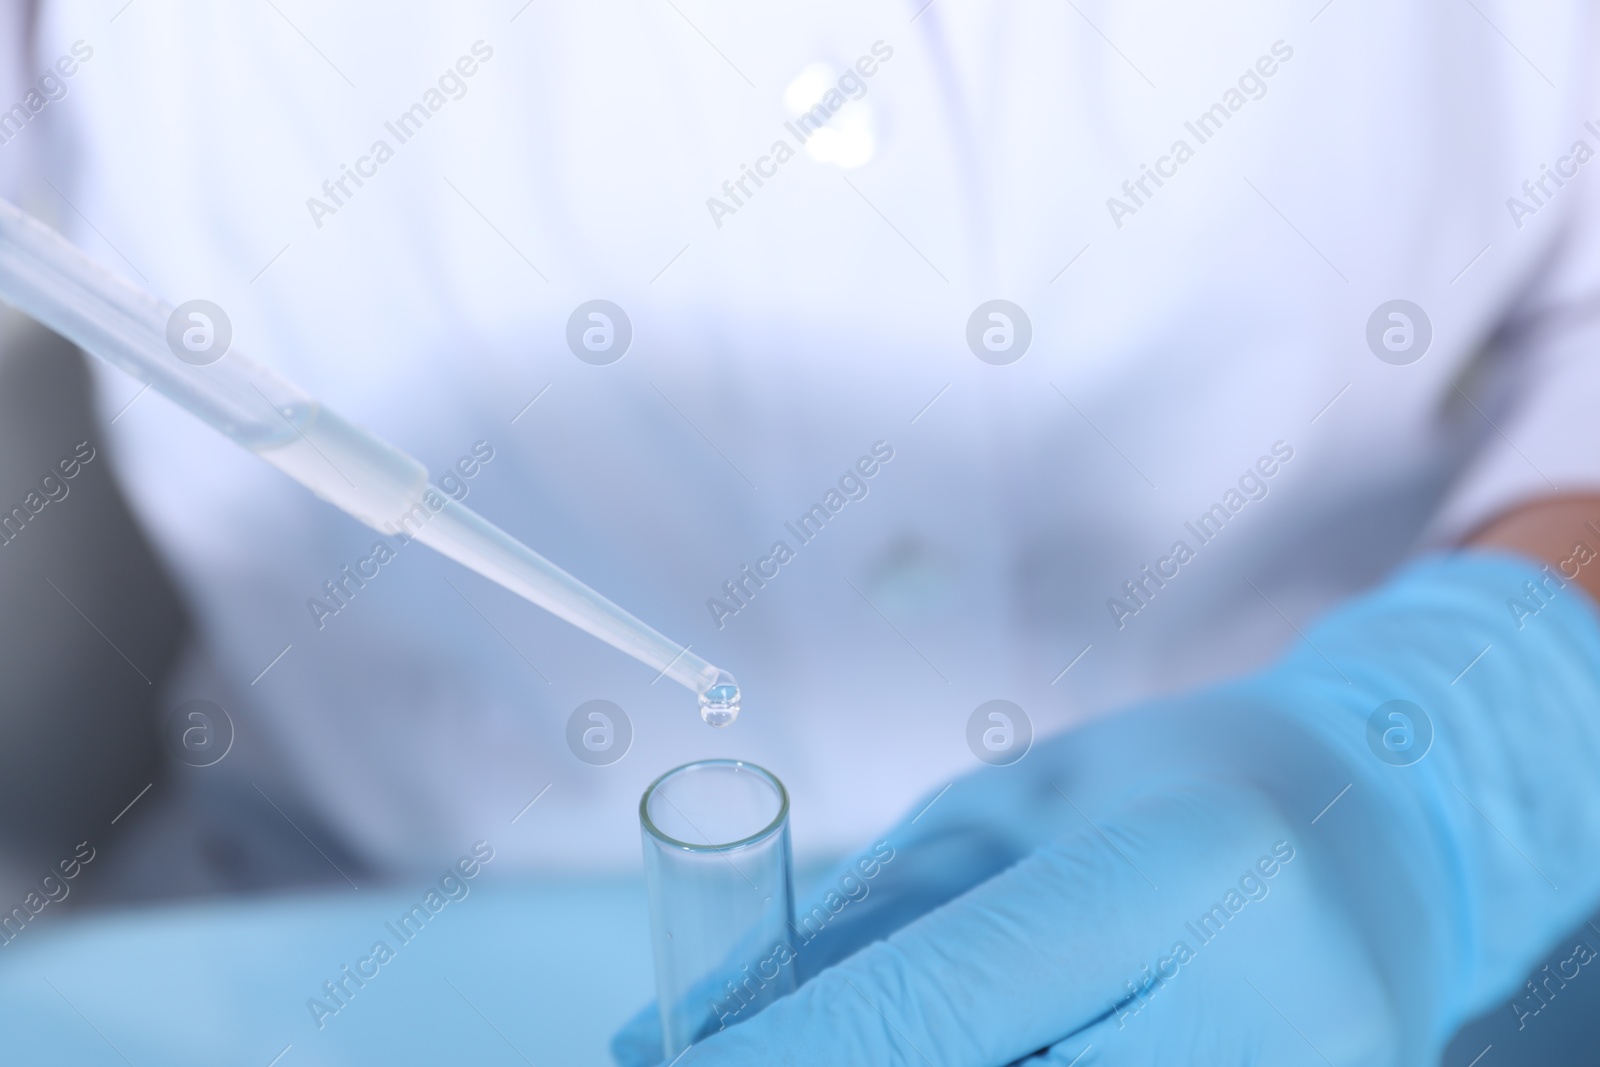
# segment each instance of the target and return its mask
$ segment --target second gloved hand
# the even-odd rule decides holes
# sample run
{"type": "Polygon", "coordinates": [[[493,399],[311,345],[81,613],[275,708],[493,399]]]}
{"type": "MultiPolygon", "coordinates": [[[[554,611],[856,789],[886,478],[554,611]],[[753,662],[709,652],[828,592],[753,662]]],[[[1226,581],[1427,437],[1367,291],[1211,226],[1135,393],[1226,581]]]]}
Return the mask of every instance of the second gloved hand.
{"type": "MultiPolygon", "coordinates": [[[[1587,912],[1600,892],[1600,859],[1571,842],[1600,840],[1600,789],[1588,769],[1600,763],[1600,631],[1582,594],[1570,589],[1521,631],[1504,606],[1534,571],[1513,559],[1465,555],[1423,565],[1329,618],[1279,665],[1247,681],[1138,709],[1042,744],[1018,765],[975,773],[882,838],[895,851],[862,898],[808,927],[803,904],[791,962],[806,985],[759,1015],[707,1037],[687,1055],[691,1063],[1002,1065],[1033,1056],[1054,1064],[1413,1064],[1434,1062],[1455,1026],[1489,997],[1509,990],[1547,942],[1587,912]],[[1371,734],[1375,711],[1400,699],[1422,712],[1408,737],[1426,748],[1397,755],[1371,734]]],[[[651,1022],[642,1016],[615,1044],[624,1063],[653,1062],[651,1022]]]]}

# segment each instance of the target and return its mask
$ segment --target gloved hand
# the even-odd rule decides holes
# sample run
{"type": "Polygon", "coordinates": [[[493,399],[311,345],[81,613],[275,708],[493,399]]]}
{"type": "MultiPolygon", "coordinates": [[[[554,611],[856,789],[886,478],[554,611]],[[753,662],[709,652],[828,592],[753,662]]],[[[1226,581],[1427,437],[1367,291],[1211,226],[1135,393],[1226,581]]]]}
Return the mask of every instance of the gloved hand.
{"type": "MultiPolygon", "coordinates": [[[[1507,606],[1546,576],[1512,557],[1464,554],[1424,563],[1330,616],[1276,666],[1246,681],[1142,707],[1041,744],[1020,763],[973,774],[882,838],[894,851],[863,898],[808,924],[802,903],[792,961],[805,985],[761,1014],[702,1040],[680,1062],[692,1064],[916,1064],[991,1067],[1019,1061],[1056,1064],[1433,1064],[1457,1025],[1496,996],[1506,996],[1550,942],[1591,910],[1600,888],[1600,628],[1583,593],[1547,582],[1536,617],[1507,606]]],[[[638,1017],[613,1043],[625,1066],[661,1060],[652,1012],[638,1017]]]]}

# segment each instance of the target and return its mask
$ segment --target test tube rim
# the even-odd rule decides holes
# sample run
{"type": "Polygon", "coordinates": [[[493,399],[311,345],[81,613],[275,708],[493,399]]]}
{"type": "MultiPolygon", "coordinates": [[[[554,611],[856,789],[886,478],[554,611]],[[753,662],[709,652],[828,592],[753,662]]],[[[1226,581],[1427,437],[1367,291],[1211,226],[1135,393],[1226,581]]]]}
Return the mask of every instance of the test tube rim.
{"type": "Polygon", "coordinates": [[[728,758],[712,758],[692,761],[673,768],[658,776],[643,792],[639,805],[640,824],[645,832],[660,843],[682,851],[707,855],[731,852],[755,846],[783,830],[786,825],[789,811],[789,796],[786,788],[778,777],[759,765],[743,760],[728,758]],[[711,766],[728,766],[751,771],[775,788],[779,799],[779,807],[771,822],[753,834],[729,843],[716,845],[698,844],[682,841],[667,834],[656,826],[650,817],[648,807],[650,798],[663,783],[681,773],[692,769],[711,766]]]}

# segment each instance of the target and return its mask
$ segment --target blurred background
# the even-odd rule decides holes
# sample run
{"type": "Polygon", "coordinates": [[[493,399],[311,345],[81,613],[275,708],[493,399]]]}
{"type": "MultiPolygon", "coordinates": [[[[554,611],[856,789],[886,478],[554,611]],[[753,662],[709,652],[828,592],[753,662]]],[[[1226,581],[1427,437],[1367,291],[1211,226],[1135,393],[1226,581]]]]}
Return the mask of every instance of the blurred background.
{"type": "MultiPolygon", "coordinates": [[[[790,783],[801,871],[817,872],[975,763],[963,730],[973,706],[1000,695],[1022,704],[1039,734],[1267,662],[1316,614],[1539,485],[1503,454],[1501,425],[1552,475],[1587,462],[1539,430],[1577,388],[1555,370],[1532,388],[1524,325],[1595,274],[1587,249],[1573,247],[1591,192],[1511,228],[1502,202],[1587,113],[1592,43],[1563,22],[1490,7],[1561,91],[1545,97],[1520,52],[1474,18],[1344,1],[1178,13],[1162,5],[1011,6],[829,3],[761,18],[711,5],[314,5],[16,1],[4,19],[6,96],[28,112],[0,142],[3,192],[111,268],[174,303],[202,297],[227,308],[238,345],[444,474],[491,453],[460,485],[473,506],[746,683],[746,719],[725,733],[705,729],[688,694],[423,548],[407,549],[329,619],[309,610],[374,536],[166,402],[12,311],[0,319],[0,508],[30,512],[0,550],[0,898],[29,912],[0,938],[0,1014],[21,1063],[66,1048],[65,1062],[321,1063],[427,1061],[604,1063],[607,1035],[652,996],[635,806],[646,782],[703,755],[752,757],[790,783]],[[475,841],[495,849],[470,904],[323,1027],[305,1004],[475,841]],[[1106,604],[1277,441],[1296,456],[1216,547],[1124,628],[1106,604]],[[1105,200],[1263,55],[1287,40],[1294,57],[1171,188],[1119,224],[1105,200]],[[895,456],[782,576],[741,607],[725,588],[878,441],[895,456]],[[798,158],[737,198],[724,187],[867,55],[880,67],[798,158]],[[1430,309],[1434,351],[1403,380],[1363,346],[1371,308],[1401,294],[1430,309]],[[974,358],[964,334],[971,309],[1001,295],[1029,309],[1033,355],[1004,369],[974,358]],[[564,340],[572,309],[600,297],[628,309],[634,345],[615,366],[585,363],[564,340]],[[584,762],[565,740],[572,709],[602,697],[627,709],[633,746],[604,766],[584,762]],[[411,142],[387,127],[469,54],[479,61],[411,142]],[[60,500],[25,504],[60,459],[92,451],[60,500]],[[1390,155],[1371,132],[1381,120],[1415,131],[1425,150],[1390,155]],[[396,149],[364,183],[335,185],[377,139],[396,149]],[[44,875],[80,861],[65,898],[33,909],[44,875]],[[27,99],[64,55],[80,58],[36,111],[27,99]]],[[[1502,1004],[1458,1034],[1444,1065],[1593,1063],[1600,979],[1580,977],[1525,1026],[1502,1004]]],[[[1600,938],[1589,924],[1550,948],[1553,962],[1600,938]]]]}

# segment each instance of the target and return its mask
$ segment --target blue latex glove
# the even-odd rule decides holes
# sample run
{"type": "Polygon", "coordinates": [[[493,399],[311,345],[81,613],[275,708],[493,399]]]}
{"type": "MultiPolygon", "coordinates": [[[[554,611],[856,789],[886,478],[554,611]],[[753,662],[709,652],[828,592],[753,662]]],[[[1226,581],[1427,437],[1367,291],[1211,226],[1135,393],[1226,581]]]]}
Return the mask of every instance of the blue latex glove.
{"type": "MultiPolygon", "coordinates": [[[[1507,556],[1464,554],[1421,564],[1329,617],[1275,667],[1245,681],[1136,709],[1037,746],[1022,762],[963,778],[928,809],[882,836],[895,855],[869,882],[868,896],[809,926],[794,941],[801,989],[759,1015],[706,1038],[679,1061],[688,1067],[728,1064],[916,1064],[991,1067],[1007,1064],[1430,1064],[1461,1021],[1515,987],[1549,942],[1592,910],[1600,890],[1600,632],[1586,596],[1507,556]],[[1373,714],[1393,699],[1413,702],[1432,723],[1432,741],[1418,762],[1427,724],[1373,714]],[[1519,623],[1507,600],[1534,607],[1526,582],[1545,583],[1538,614],[1519,623]]],[[[625,1066],[661,1060],[652,1011],[618,1034],[613,1051],[625,1066]]]]}

